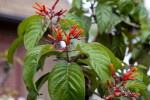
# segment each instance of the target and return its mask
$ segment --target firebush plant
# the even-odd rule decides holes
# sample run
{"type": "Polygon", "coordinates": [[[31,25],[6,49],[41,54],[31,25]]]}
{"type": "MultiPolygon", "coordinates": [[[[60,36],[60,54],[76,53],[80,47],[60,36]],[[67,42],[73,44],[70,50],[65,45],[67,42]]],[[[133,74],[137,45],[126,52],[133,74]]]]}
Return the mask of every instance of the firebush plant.
{"type": "MultiPolygon", "coordinates": [[[[127,99],[134,100],[139,97],[143,95],[147,99],[147,87],[149,80],[147,76],[139,69],[145,69],[145,67],[138,65],[136,66],[132,65],[128,65],[122,61],[124,56],[124,51],[126,47],[123,38],[125,35],[126,30],[121,28],[118,24],[122,22],[132,27],[140,27],[132,23],[128,22],[119,16],[119,13],[125,15],[124,17],[129,20],[130,18],[129,14],[133,8],[133,14],[139,13],[134,8],[133,0],[92,0],[86,0],[91,3],[91,8],[92,13],[91,17],[83,16],[85,12],[82,6],[82,0],[74,0],[72,9],[67,13],[67,9],[63,10],[56,11],[55,8],[59,1],[60,0],[56,0],[52,7],[48,7],[44,4],[40,4],[36,1],[36,6],[34,6],[36,15],[31,16],[27,18],[19,24],[17,34],[18,32],[18,37],[12,44],[8,52],[8,61],[11,66],[13,63],[13,55],[17,47],[19,47],[23,42],[27,52],[24,61],[23,78],[29,92],[26,100],[35,100],[42,94],[39,91],[43,84],[48,80],[48,89],[51,100],[88,100],[90,96],[94,94],[100,97],[108,100],[111,99],[119,99],[123,100],[127,99]],[[52,55],[56,55],[57,63],[50,72],[42,76],[35,82],[34,75],[40,70],[44,69],[44,59],[52,55]],[[87,43],[88,38],[91,24],[92,24],[91,18],[93,18],[94,22],[98,24],[98,29],[101,34],[100,41],[91,43],[87,43]],[[116,26],[118,33],[113,34],[108,31],[116,26]],[[117,1],[120,6],[120,10],[116,11],[118,9],[112,6],[116,5],[113,3],[117,1]],[[109,45],[104,43],[112,41],[112,49],[110,49],[109,45]],[[40,40],[46,41],[43,43],[39,43],[40,40]],[[112,21],[107,18],[112,16],[112,21]],[[54,25],[54,18],[57,19],[54,25]],[[66,12],[67,14],[63,17],[62,17],[66,12]],[[113,15],[112,11],[115,13],[113,15]],[[110,34],[105,34],[107,32],[110,34]]],[[[143,15],[137,17],[144,17],[143,11],[143,7],[141,12],[143,15]]],[[[137,6],[144,7],[141,5],[135,5],[137,6]]],[[[132,45],[134,44],[128,43],[132,45]]]]}

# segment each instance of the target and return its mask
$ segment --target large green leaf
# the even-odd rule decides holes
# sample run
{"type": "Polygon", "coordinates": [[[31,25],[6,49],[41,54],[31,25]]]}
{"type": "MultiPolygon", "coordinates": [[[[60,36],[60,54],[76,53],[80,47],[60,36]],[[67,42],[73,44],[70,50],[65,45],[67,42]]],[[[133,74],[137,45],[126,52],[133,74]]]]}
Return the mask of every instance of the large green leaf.
{"type": "Polygon", "coordinates": [[[49,77],[48,86],[49,92],[51,99],[52,100],[84,100],[85,96],[85,85],[84,76],[80,67],[75,63],[74,62],[70,64],[64,61],[57,63],[52,70],[50,75],[49,77]]]}
{"type": "Polygon", "coordinates": [[[31,21],[26,30],[26,32],[24,36],[24,44],[26,49],[28,50],[36,46],[43,35],[47,29],[50,23],[49,21],[46,21],[46,23],[42,24],[42,19],[38,18],[40,19],[35,19],[31,21]]]}
{"type": "Polygon", "coordinates": [[[32,16],[31,16],[22,21],[19,25],[17,30],[18,36],[22,36],[23,34],[26,30],[26,29],[32,20],[36,19],[40,19],[38,18],[42,19],[43,17],[38,15],[34,15],[32,16]]]}
{"type": "Polygon", "coordinates": [[[25,37],[21,36],[19,37],[15,40],[13,42],[10,47],[8,51],[8,57],[7,55],[9,65],[12,66],[13,64],[13,56],[16,49],[23,43],[23,38],[25,37]]]}
{"type": "Polygon", "coordinates": [[[47,56],[55,54],[52,50],[48,49],[49,48],[52,46],[48,45],[44,46],[46,45],[41,45],[36,47],[35,47],[29,50],[26,55],[24,62],[23,77],[25,83],[29,89],[30,90],[35,91],[33,92],[37,92],[36,87],[34,81],[34,76],[37,70],[38,64],[40,62],[40,58],[41,60],[43,55],[45,59],[46,54],[47,56]],[[43,48],[47,48],[47,52],[43,52],[43,48]]]}
{"type": "Polygon", "coordinates": [[[120,13],[125,14],[125,15],[130,13],[133,8],[133,0],[120,0],[119,3],[119,7],[120,13]]]}
{"type": "Polygon", "coordinates": [[[108,48],[103,45],[100,45],[107,53],[108,54],[112,64],[113,64],[115,69],[113,69],[117,71],[117,69],[121,69],[122,71],[123,68],[121,64],[121,60],[120,62],[115,56],[108,48]]]}
{"type": "Polygon", "coordinates": [[[107,82],[107,81],[105,80],[110,79],[110,62],[111,64],[109,56],[105,50],[99,45],[101,44],[95,43],[89,43],[87,44],[80,48],[81,47],[77,46],[77,49],[81,51],[81,53],[82,53],[86,54],[89,58],[89,61],[92,67],[102,81],[104,85],[105,84],[106,86],[107,82]]]}
{"type": "MultiPolygon", "coordinates": [[[[50,73],[48,73],[39,78],[35,84],[38,92],[40,89],[43,85],[48,79],[50,73]]],[[[37,95],[34,91],[30,91],[27,97],[27,100],[37,100],[37,95]]]]}
{"type": "Polygon", "coordinates": [[[96,8],[96,17],[99,29],[100,32],[103,33],[107,27],[111,19],[112,14],[111,7],[109,5],[103,4],[98,4],[96,8]]]}

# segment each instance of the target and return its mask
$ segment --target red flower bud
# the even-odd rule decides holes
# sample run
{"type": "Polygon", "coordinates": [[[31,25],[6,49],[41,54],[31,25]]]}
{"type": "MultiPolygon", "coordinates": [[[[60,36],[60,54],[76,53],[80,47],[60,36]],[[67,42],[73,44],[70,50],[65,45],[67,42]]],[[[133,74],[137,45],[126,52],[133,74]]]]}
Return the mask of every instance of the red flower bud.
{"type": "Polygon", "coordinates": [[[112,77],[114,75],[113,68],[113,64],[110,64],[110,66],[112,77]]]}

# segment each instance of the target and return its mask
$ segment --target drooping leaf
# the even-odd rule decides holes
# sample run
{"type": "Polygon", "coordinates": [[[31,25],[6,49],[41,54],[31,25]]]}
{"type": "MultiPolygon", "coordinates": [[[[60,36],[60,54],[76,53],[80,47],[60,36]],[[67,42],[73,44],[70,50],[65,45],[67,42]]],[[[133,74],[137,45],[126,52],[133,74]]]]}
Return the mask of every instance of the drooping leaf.
{"type": "Polygon", "coordinates": [[[109,79],[110,79],[110,62],[111,64],[109,56],[105,50],[99,45],[101,44],[95,43],[89,43],[87,44],[82,47],[81,48],[78,44],[77,49],[81,51],[81,53],[82,53],[86,54],[89,58],[89,61],[92,67],[97,74],[98,76],[102,81],[105,86],[107,84],[106,80],[109,79]]]}
{"type": "Polygon", "coordinates": [[[99,29],[100,33],[103,33],[107,27],[111,19],[112,14],[111,7],[109,5],[103,4],[98,4],[96,8],[96,17],[99,29]]]}
{"type": "Polygon", "coordinates": [[[24,36],[24,44],[26,49],[28,50],[36,46],[43,35],[47,29],[50,23],[49,21],[46,21],[46,23],[42,24],[42,19],[38,18],[39,19],[35,19],[31,21],[26,30],[26,32],[24,36]]]}
{"type": "Polygon", "coordinates": [[[112,43],[111,50],[115,55],[117,57],[122,60],[123,60],[125,55],[126,47],[122,34],[118,35],[117,35],[113,38],[112,42],[113,41],[112,43]]]}
{"type": "Polygon", "coordinates": [[[119,7],[120,13],[127,15],[128,14],[132,11],[133,7],[133,1],[131,0],[120,0],[119,3],[119,7]]]}
{"type": "Polygon", "coordinates": [[[51,100],[84,100],[85,96],[85,83],[83,74],[80,67],[75,63],[74,62],[70,64],[64,61],[57,63],[53,68],[49,77],[48,86],[49,93],[51,98],[51,100]]]}
{"type": "Polygon", "coordinates": [[[34,81],[34,74],[35,74],[37,70],[37,66],[38,62],[37,63],[38,57],[38,56],[41,50],[44,46],[45,45],[42,45],[35,47],[29,50],[25,57],[23,71],[23,78],[26,85],[29,89],[30,90],[31,90],[37,93],[36,87],[34,81]]]}
{"type": "MultiPolygon", "coordinates": [[[[50,73],[48,73],[39,78],[35,84],[38,92],[40,89],[43,85],[48,79],[50,73]]],[[[37,100],[37,95],[34,91],[30,91],[27,97],[27,100],[37,100]]]]}
{"type": "Polygon", "coordinates": [[[15,40],[13,42],[10,47],[8,51],[8,57],[7,55],[9,65],[12,66],[13,64],[13,56],[16,49],[23,43],[23,38],[25,37],[21,36],[19,37],[15,40]]]}
{"type": "Polygon", "coordinates": [[[40,59],[44,59],[42,57],[44,56],[45,59],[45,56],[55,55],[56,53],[49,49],[47,49],[46,53],[45,50],[43,53],[43,48],[51,48],[50,47],[50,45],[39,45],[41,46],[37,46],[33,48],[28,51],[25,57],[24,63],[23,76],[24,81],[29,90],[31,90],[37,93],[37,91],[34,81],[34,76],[37,70],[38,65],[40,61],[40,59]]]}
{"type": "Polygon", "coordinates": [[[22,36],[23,34],[26,30],[26,29],[32,20],[37,19],[42,19],[43,17],[38,15],[34,15],[32,16],[31,16],[22,21],[19,25],[17,30],[18,36],[22,36]]]}

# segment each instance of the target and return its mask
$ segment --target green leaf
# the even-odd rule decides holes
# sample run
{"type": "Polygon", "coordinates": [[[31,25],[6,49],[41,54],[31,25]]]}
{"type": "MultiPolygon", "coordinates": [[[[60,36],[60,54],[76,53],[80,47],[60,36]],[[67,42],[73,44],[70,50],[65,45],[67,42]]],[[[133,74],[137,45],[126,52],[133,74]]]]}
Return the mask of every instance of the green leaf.
{"type": "Polygon", "coordinates": [[[13,42],[10,47],[8,51],[8,57],[7,55],[9,65],[12,66],[13,64],[13,56],[16,49],[23,43],[23,38],[25,37],[21,36],[19,37],[15,40],[13,42]]]}
{"type": "Polygon", "coordinates": [[[103,4],[98,4],[96,8],[96,17],[99,29],[100,33],[103,33],[107,27],[111,19],[112,15],[111,7],[109,5],[103,4]]]}
{"type": "Polygon", "coordinates": [[[112,42],[113,41],[112,43],[111,50],[115,55],[117,57],[122,60],[123,60],[125,55],[126,47],[122,34],[118,34],[120,35],[117,35],[113,38],[112,42]]]}
{"type": "MultiPolygon", "coordinates": [[[[40,89],[43,85],[48,79],[50,73],[48,73],[39,78],[35,84],[38,92],[40,89]]],[[[27,97],[27,100],[37,100],[37,95],[34,91],[30,91],[27,97]]]]}
{"type": "Polygon", "coordinates": [[[119,7],[120,13],[127,15],[128,14],[132,11],[134,4],[133,6],[133,1],[131,0],[120,0],[119,3],[119,7]]]}
{"type": "Polygon", "coordinates": [[[47,29],[50,23],[49,21],[46,21],[46,23],[42,24],[42,19],[36,19],[31,21],[26,30],[26,32],[24,36],[24,44],[26,49],[28,50],[36,46],[43,35],[47,29]]]}
{"type": "Polygon", "coordinates": [[[89,61],[92,67],[97,74],[98,76],[102,81],[105,86],[107,83],[107,81],[105,80],[110,79],[110,60],[109,56],[106,51],[102,48],[100,44],[96,43],[89,43],[80,48],[78,44],[77,49],[81,51],[81,53],[87,54],[86,55],[89,57],[89,61]]]}
{"type": "Polygon", "coordinates": [[[143,19],[147,18],[148,14],[148,13],[145,7],[143,6],[145,5],[139,4],[135,7],[134,8],[132,12],[133,16],[135,19],[136,20],[143,19]]]}
{"type": "Polygon", "coordinates": [[[141,42],[142,40],[143,44],[150,35],[150,30],[144,30],[142,31],[141,32],[141,42]]]}
{"type": "Polygon", "coordinates": [[[40,19],[38,18],[42,19],[43,17],[38,15],[34,15],[32,16],[31,16],[22,21],[19,25],[17,30],[18,36],[22,36],[23,34],[26,30],[26,29],[32,20],[36,19],[40,19]]]}
{"type": "Polygon", "coordinates": [[[84,100],[85,96],[85,85],[84,76],[80,67],[75,63],[74,62],[70,64],[64,61],[57,63],[53,68],[49,77],[48,86],[49,93],[51,98],[51,100],[84,100]]]}
{"type": "Polygon", "coordinates": [[[43,51],[45,50],[44,48],[49,48],[52,46],[48,45],[44,46],[46,45],[39,45],[41,46],[37,46],[33,48],[28,51],[25,57],[24,63],[23,76],[24,81],[26,85],[29,89],[30,90],[31,90],[37,93],[37,91],[34,81],[34,76],[37,70],[38,65],[40,61],[40,59],[44,59],[42,58],[44,55],[44,58],[47,56],[55,54],[54,52],[49,49],[47,49],[47,52],[43,51]]]}
{"type": "MultiPolygon", "coordinates": [[[[82,47],[85,43],[84,44],[84,40],[80,40],[74,39],[70,41],[74,44],[70,44],[69,46],[69,50],[75,50],[77,45],[80,44],[82,47]]],[[[77,55],[79,52],[80,51],[71,51],[73,52],[69,52],[69,57],[73,57],[77,55]]]]}
{"type": "Polygon", "coordinates": [[[77,9],[81,9],[82,7],[82,0],[73,0],[72,5],[73,7],[74,5],[77,9]]]}
{"type": "Polygon", "coordinates": [[[122,21],[122,18],[114,14],[113,15],[109,24],[105,32],[107,33],[108,32],[118,24],[122,21]]]}
{"type": "Polygon", "coordinates": [[[100,45],[107,53],[109,56],[110,60],[113,65],[115,69],[113,69],[117,71],[117,69],[121,69],[122,71],[123,68],[120,61],[116,58],[114,54],[106,47],[104,45],[100,45]]]}

